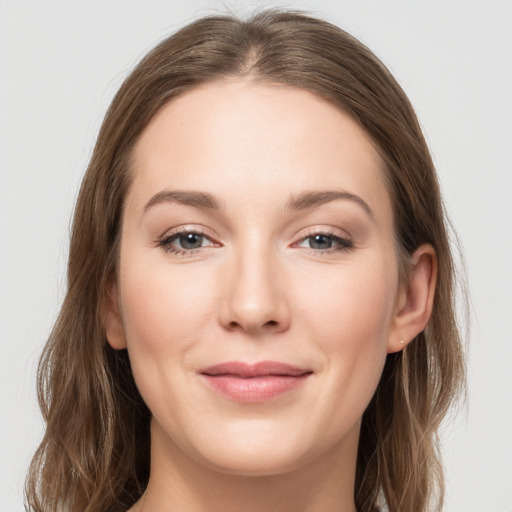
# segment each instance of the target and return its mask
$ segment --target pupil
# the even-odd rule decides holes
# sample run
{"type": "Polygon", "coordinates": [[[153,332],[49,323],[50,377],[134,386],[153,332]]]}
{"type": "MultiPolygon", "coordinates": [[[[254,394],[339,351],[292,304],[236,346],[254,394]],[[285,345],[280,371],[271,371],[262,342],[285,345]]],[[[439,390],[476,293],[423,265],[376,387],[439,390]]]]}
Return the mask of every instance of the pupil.
{"type": "Polygon", "coordinates": [[[315,235],[310,239],[310,243],[309,244],[311,248],[316,249],[327,249],[331,247],[332,245],[332,240],[328,237],[324,235],[315,235]]]}
{"type": "Polygon", "coordinates": [[[202,235],[194,233],[188,233],[180,235],[179,240],[181,246],[185,249],[192,249],[196,248],[201,247],[202,243],[202,235]]]}

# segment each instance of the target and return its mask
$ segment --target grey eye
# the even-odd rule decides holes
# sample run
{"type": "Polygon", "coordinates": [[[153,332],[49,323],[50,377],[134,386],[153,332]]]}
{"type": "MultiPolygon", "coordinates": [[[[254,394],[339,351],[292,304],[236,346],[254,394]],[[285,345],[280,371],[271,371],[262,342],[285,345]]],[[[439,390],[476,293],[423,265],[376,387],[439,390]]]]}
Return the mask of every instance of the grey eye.
{"type": "Polygon", "coordinates": [[[196,233],[183,233],[179,235],[177,240],[181,248],[186,249],[193,249],[201,247],[203,243],[203,235],[196,233]]]}
{"type": "Polygon", "coordinates": [[[332,247],[333,241],[331,237],[323,234],[318,234],[309,237],[309,246],[310,248],[319,250],[324,249],[328,249],[332,247]]]}
{"type": "Polygon", "coordinates": [[[166,252],[176,254],[184,255],[188,253],[195,254],[195,251],[207,247],[219,247],[219,244],[214,243],[210,238],[199,231],[192,231],[184,230],[173,234],[159,241],[158,245],[163,248],[166,252]]]}

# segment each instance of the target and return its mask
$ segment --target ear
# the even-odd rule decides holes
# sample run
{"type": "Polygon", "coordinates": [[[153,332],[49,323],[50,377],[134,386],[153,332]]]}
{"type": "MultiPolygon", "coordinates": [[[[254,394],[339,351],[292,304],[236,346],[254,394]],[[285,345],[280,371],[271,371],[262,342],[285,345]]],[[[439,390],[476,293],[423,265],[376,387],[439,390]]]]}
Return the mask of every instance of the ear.
{"type": "Polygon", "coordinates": [[[104,326],[107,340],[111,347],[117,350],[123,349],[127,346],[124,328],[119,304],[117,283],[114,281],[108,286],[104,306],[104,326]]]}
{"type": "Polygon", "coordinates": [[[437,263],[435,249],[429,244],[423,244],[415,251],[411,258],[406,285],[402,287],[399,293],[394,321],[388,342],[387,353],[397,352],[401,350],[420,333],[423,331],[432,313],[433,303],[437,277],[437,263]]]}

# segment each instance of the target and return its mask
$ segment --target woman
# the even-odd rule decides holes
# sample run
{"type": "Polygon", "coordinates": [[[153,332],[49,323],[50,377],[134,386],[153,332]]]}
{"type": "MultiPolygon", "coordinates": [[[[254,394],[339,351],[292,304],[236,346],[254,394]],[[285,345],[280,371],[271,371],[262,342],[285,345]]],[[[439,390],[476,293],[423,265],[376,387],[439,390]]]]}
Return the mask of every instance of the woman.
{"type": "Polygon", "coordinates": [[[245,22],[230,16],[206,17],[180,30],[146,56],[124,83],[108,111],[77,201],[70,251],[67,295],[40,364],[40,396],[47,429],[28,476],[27,494],[30,510],[111,511],[191,510],[369,511],[384,503],[390,511],[420,512],[442,504],[443,478],[437,447],[437,429],[463,382],[463,358],[453,307],[453,267],[435,171],[413,110],[400,87],[371,52],[345,32],[325,22],[297,13],[266,11],[245,22]]]}

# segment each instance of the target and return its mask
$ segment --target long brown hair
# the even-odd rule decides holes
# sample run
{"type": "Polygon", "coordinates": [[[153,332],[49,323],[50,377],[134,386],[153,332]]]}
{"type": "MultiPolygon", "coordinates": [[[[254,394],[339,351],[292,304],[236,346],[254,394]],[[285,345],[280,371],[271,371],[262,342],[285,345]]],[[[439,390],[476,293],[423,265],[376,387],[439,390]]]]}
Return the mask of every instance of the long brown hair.
{"type": "MultiPolygon", "coordinates": [[[[455,312],[455,276],[445,216],[434,166],[414,112],[402,89],[384,66],[363,44],[332,24],[300,13],[268,10],[243,21],[232,15],[211,16],[195,21],[162,42],[146,56],[124,82],[108,110],[80,191],[74,216],[68,267],[68,289],[62,308],[41,359],[38,376],[40,404],[47,430],[31,464],[26,487],[27,506],[30,511],[115,512],[127,510],[142,495],[149,478],[150,413],[135,387],[126,350],[116,352],[107,344],[102,319],[107,284],[115,277],[123,204],[131,179],[130,167],[133,145],[156,112],[171,99],[203,83],[235,76],[269,84],[284,84],[309,90],[351,115],[371,137],[386,163],[388,186],[392,200],[399,261],[404,262],[422,243],[431,243],[437,253],[438,279],[433,313],[426,329],[401,352],[389,355],[377,390],[363,417],[357,464],[355,499],[359,512],[370,512],[382,495],[390,511],[423,512],[429,504],[441,509],[443,493],[443,480],[436,430],[464,383],[464,363],[455,312]]],[[[401,264],[402,279],[407,267],[401,264]]]]}

